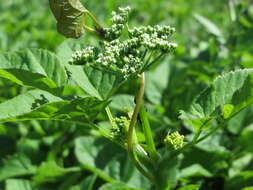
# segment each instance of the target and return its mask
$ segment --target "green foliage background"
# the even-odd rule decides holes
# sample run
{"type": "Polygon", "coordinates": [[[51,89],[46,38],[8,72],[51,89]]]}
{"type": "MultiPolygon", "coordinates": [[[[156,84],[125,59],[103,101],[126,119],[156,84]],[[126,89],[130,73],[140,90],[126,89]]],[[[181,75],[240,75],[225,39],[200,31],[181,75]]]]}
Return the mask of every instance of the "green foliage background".
{"type": "MultiPolygon", "coordinates": [[[[130,20],[130,26],[164,24],[173,25],[177,31],[173,40],[179,44],[174,55],[164,59],[162,63],[147,73],[146,99],[150,119],[158,146],[162,146],[163,137],[169,131],[178,130],[188,138],[192,135],[192,127],[178,119],[180,110],[188,110],[193,98],[209,85],[217,76],[225,72],[240,68],[253,68],[253,3],[249,0],[193,0],[189,1],[179,0],[83,0],[84,5],[97,16],[99,21],[106,25],[112,11],[119,6],[130,5],[133,9],[130,20]]],[[[54,190],[93,190],[149,189],[149,184],[133,167],[126,157],[126,153],[99,134],[96,130],[69,122],[53,121],[26,121],[17,123],[0,123],[0,190],[54,190]]],[[[207,190],[218,189],[233,190],[253,188],[253,107],[251,106],[237,115],[212,136],[188,151],[180,160],[180,166],[177,177],[172,171],[171,175],[179,180],[174,189],[200,189],[207,190]]],[[[34,47],[56,51],[58,47],[65,39],[56,32],[56,23],[49,9],[48,1],[2,0],[0,8],[0,51],[11,51],[34,47]]],[[[134,81],[130,82],[121,87],[111,104],[114,113],[118,113],[121,107],[133,107],[134,81]]],[[[0,103],[28,90],[4,79],[0,79],[0,103]]],[[[96,43],[94,37],[86,33],[82,40],[87,43],[96,43]]],[[[82,90],[70,87],[65,92],[67,96],[73,92],[83,94],[82,90]]],[[[96,122],[103,121],[106,115],[100,114],[96,122]]],[[[0,106],[0,120],[5,110],[0,106]]]]}

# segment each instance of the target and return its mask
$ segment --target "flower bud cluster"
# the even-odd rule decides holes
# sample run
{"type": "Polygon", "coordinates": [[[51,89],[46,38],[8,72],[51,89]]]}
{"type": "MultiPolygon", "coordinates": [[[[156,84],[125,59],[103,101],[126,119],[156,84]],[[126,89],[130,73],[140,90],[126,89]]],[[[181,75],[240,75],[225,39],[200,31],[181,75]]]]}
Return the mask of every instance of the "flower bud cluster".
{"type": "Polygon", "coordinates": [[[108,29],[106,38],[110,40],[102,42],[102,47],[97,48],[89,46],[81,51],[78,51],[74,53],[69,63],[80,65],[81,64],[87,64],[93,67],[99,68],[116,72],[123,76],[126,79],[132,76],[136,76],[142,72],[149,63],[152,63],[152,59],[157,60],[152,57],[144,59],[147,54],[151,55],[155,50],[155,55],[160,54],[164,54],[172,51],[178,46],[174,43],[171,43],[170,40],[171,35],[175,32],[175,29],[169,26],[161,26],[157,25],[155,26],[135,27],[128,31],[128,39],[124,40],[121,40],[120,37],[122,33],[122,28],[127,21],[130,9],[129,7],[125,8],[120,8],[118,13],[114,12],[112,20],[114,23],[110,29],[108,29]]]}
{"type": "Polygon", "coordinates": [[[131,37],[138,38],[143,46],[151,50],[160,50],[164,52],[169,52],[174,50],[177,46],[177,44],[173,43],[170,42],[169,39],[174,32],[175,32],[175,28],[173,28],[169,26],[163,26],[158,25],[151,27],[152,26],[140,27],[136,27],[130,30],[129,29],[129,34],[131,37]]]}
{"type": "Polygon", "coordinates": [[[179,134],[179,132],[175,131],[177,132],[174,132],[170,134],[168,134],[164,140],[165,143],[168,147],[174,149],[172,150],[177,150],[183,147],[184,141],[184,136],[179,134]]]}
{"type": "Polygon", "coordinates": [[[118,41],[120,40],[116,40],[109,42],[105,42],[104,45],[104,51],[98,55],[98,59],[94,62],[97,66],[102,65],[114,71],[121,73],[124,77],[124,78],[128,78],[131,74],[138,72],[142,66],[140,56],[140,52],[137,48],[138,44],[136,40],[132,39],[131,39],[124,42],[118,41]]]}
{"type": "Polygon", "coordinates": [[[107,28],[104,28],[105,35],[105,39],[109,40],[113,40],[118,38],[121,34],[123,29],[124,29],[124,25],[127,23],[129,14],[131,9],[129,6],[124,8],[120,8],[119,7],[118,12],[112,12],[112,20],[111,18],[112,23],[113,23],[111,27],[107,28]]]}
{"type": "Polygon", "coordinates": [[[69,62],[70,64],[81,65],[92,62],[94,61],[96,54],[96,52],[95,47],[89,46],[83,49],[84,50],[79,50],[73,53],[72,56],[71,60],[69,62]]]}
{"type": "Polygon", "coordinates": [[[126,117],[122,116],[118,118],[114,118],[113,123],[111,130],[111,134],[114,140],[122,144],[124,144],[127,138],[127,134],[129,123],[130,125],[130,120],[126,117]]]}

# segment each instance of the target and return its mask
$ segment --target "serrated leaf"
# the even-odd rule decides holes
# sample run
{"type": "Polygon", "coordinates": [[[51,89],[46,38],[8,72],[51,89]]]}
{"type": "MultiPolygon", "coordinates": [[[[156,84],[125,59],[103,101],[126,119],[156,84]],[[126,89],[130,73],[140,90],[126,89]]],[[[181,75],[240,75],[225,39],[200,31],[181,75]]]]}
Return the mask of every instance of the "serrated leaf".
{"type": "Polygon", "coordinates": [[[83,6],[79,0],[49,0],[51,10],[53,13],[57,21],[57,28],[58,32],[68,38],[79,38],[83,33],[83,26],[85,23],[85,14],[87,11],[85,7],[83,6]]]}
{"type": "Polygon", "coordinates": [[[0,106],[1,113],[0,114],[0,122],[14,121],[27,120],[62,120],[78,122],[85,122],[92,121],[96,116],[108,103],[104,101],[100,101],[93,97],[82,98],[78,98],[73,100],[65,100],[61,98],[55,96],[47,92],[40,90],[31,90],[12,99],[2,103],[0,106]]]}
{"type": "Polygon", "coordinates": [[[230,72],[219,77],[215,79],[211,86],[209,87],[196,97],[190,107],[190,111],[186,113],[187,112],[181,111],[180,118],[189,123],[196,129],[197,129],[208,121],[219,117],[223,117],[224,119],[228,119],[246,107],[253,102],[253,85],[249,80],[249,76],[253,71],[253,69],[244,69],[240,70],[237,70],[233,72],[230,72]],[[233,106],[233,110],[230,109],[229,114],[226,110],[225,114],[221,113],[223,109],[222,108],[228,104],[231,104],[230,107],[233,106]]]}
{"type": "Polygon", "coordinates": [[[30,86],[36,88],[42,89],[54,93],[60,93],[62,87],[66,84],[67,80],[67,75],[64,66],[60,62],[56,55],[46,50],[34,49],[28,49],[23,51],[8,53],[0,53],[0,77],[8,79],[20,85],[26,86],[30,86]]]}

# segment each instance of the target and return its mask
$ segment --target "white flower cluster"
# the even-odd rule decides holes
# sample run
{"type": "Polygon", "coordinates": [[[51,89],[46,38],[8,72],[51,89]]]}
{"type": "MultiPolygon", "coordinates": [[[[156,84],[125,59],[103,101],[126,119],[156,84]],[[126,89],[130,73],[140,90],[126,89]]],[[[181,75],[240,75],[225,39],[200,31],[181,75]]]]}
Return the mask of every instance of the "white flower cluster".
{"type": "Polygon", "coordinates": [[[142,45],[149,49],[161,50],[161,51],[165,52],[169,52],[173,50],[177,47],[177,44],[173,43],[170,42],[169,39],[174,32],[175,32],[175,28],[173,28],[169,26],[161,26],[157,25],[152,27],[151,26],[143,27],[136,27],[131,30],[129,30],[129,35],[133,38],[137,38],[140,40],[141,44],[142,45]]]}
{"type": "Polygon", "coordinates": [[[124,25],[127,23],[129,14],[131,9],[129,6],[124,8],[120,8],[119,7],[118,12],[112,12],[112,20],[111,18],[112,23],[113,23],[111,27],[107,28],[104,28],[105,35],[105,39],[109,40],[113,40],[118,38],[121,34],[123,29],[124,29],[124,25]]]}
{"type": "Polygon", "coordinates": [[[96,51],[95,52],[95,47],[89,46],[82,50],[79,50],[73,53],[72,56],[71,60],[69,62],[70,64],[81,65],[86,64],[87,62],[87,64],[93,61],[95,57],[96,51]]]}
{"type": "Polygon", "coordinates": [[[122,33],[121,25],[123,27],[127,21],[130,8],[128,7],[126,8],[120,8],[118,13],[114,12],[112,20],[115,24],[111,28],[107,30],[109,36],[105,37],[108,41],[104,41],[102,47],[98,48],[92,47],[90,46],[81,51],[78,51],[74,53],[70,62],[70,63],[75,64],[88,64],[94,67],[112,71],[116,72],[122,75],[126,79],[132,76],[136,76],[145,70],[149,63],[153,63],[152,60],[157,60],[155,56],[161,53],[164,54],[172,51],[178,46],[174,43],[171,43],[170,40],[171,35],[175,32],[175,29],[169,26],[163,26],[155,25],[157,26],[136,27],[131,30],[128,30],[128,39],[124,40],[119,40],[122,33]],[[146,55],[150,54],[155,51],[154,57],[146,59],[146,55]]]}
{"type": "Polygon", "coordinates": [[[98,59],[94,61],[97,66],[104,66],[112,70],[119,72],[123,74],[124,78],[128,78],[131,74],[138,72],[142,66],[140,56],[140,52],[137,48],[138,42],[132,39],[122,42],[117,39],[113,41],[109,42],[104,42],[104,51],[100,53],[99,52],[98,59]]]}

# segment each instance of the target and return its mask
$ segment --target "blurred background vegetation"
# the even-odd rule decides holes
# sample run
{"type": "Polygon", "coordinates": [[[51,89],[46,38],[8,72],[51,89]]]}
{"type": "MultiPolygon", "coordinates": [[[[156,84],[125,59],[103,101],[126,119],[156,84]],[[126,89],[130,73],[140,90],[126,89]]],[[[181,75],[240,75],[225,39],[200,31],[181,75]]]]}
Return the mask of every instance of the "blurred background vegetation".
{"type": "MultiPolygon", "coordinates": [[[[93,13],[104,26],[108,25],[111,12],[119,7],[130,5],[133,10],[129,21],[129,26],[168,24],[176,28],[176,33],[173,39],[179,45],[174,55],[168,57],[147,74],[146,100],[155,137],[157,141],[157,146],[162,146],[162,140],[168,131],[179,130],[183,134],[190,137],[193,131],[178,119],[179,110],[187,109],[194,96],[203,90],[216,76],[225,72],[239,68],[253,68],[253,2],[249,0],[149,0],[82,0],[84,6],[93,13]]],[[[107,151],[97,154],[108,144],[107,148],[119,151],[118,147],[103,139],[92,145],[92,138],[99,138],[100,134],[92,129],[71,123],[38,121],[27,121],[16,123],[0,123],[0,190],[28,190],[32,189],[45,190],[84,190],[88,189],[117,190],[110,187],[110,183],[115,179],[125,182],[129,187],[136,188],[149,189],[148,184],[136,174],[128,178],[128,170],[132,170],[128,162],[121,163],[126,170],[123,175],[111,170],[110,179],[97,173],[96,169],[104,171],[113,154],[107,151]],[[78,150],[82,146],[81,136],[89,136],[91,144],[84,144],[91,150],[83,155],[89,158],[93,171],[83,166],[78,150]]],[[[189,184],[188,189],[192,189],[199,185],[202,190],[216,189],[236,190],[243,189],[253,189],[253,106],[242,112],[230,121],[223,129],[202,143],[187,152],[181,159],[181,163],[177,178],[179,180],[174,189],[179,189],[189,184]]],[[[14,51],[29,48],[43,48],[53,51],[57,51],[57,47],[66,39],[56,32],[56,22],[51,14],[47,0],[36,1],[18,0],[0,0],[0,51],[14,51]]],[[[134,83],[130,81],[121,88],[113,99],[112,108],[114,112],[118,113],[119,107],[132,105],[134,91],[133,87],[134,83]]],[[[0,79],[0,102],[10,98],[26,90],[6,80],[0,79]]],[[[83,40],[87,43],[93,43],[97,39],[89,34],[85,34],[83,40]]],[[[103,120],[103,113],[98,120],[103,120]]]]}

